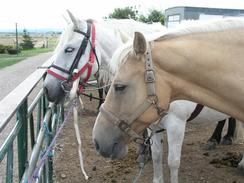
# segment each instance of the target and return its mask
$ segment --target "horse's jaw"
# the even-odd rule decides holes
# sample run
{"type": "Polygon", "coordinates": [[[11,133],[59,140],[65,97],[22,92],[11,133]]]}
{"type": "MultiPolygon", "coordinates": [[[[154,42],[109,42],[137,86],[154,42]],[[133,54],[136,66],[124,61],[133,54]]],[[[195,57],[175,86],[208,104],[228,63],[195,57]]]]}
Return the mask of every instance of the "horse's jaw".
{"type": "Polygon", "coordinates": [[[111,122],[109,122],[102,117],[101,113],[99,113],[94,126],[92,134],[93,139],[97,152],[106,158],[114,159],[118,159],[122,158],[126,155],[128,151],[127,142],[125,135],[120,129],[111,122]]]}

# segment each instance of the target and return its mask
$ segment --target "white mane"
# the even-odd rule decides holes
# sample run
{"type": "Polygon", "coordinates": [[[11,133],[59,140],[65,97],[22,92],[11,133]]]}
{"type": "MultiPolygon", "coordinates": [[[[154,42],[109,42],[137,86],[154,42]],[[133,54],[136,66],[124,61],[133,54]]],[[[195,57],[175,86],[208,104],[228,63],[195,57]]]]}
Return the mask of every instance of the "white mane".
{"type": "Polygon", "coordinates": [[[103,25],[113,29],[119,34],[126,37],[127,39],[123,42],[125,43],[130,39],[132,39],[134,34],[134,32],[140,31],[141,32],[144,34],[151,34],[157,32],[159,32],[166,29],[166,28],[159,23],[149,24],[144,23],[136,21],[132,19],[107,19],[103,22],[102,23],[103,25]]]}
{"type": "MultiPolygon", "coordinates": [[[[114,36],[120,38],[121,42],[121,44],[125,44],[126,43],[133,38],[134,34],[134,32],[138,31],[144,33],[142,34],[150,35],[154,35],[155,32],[165,31],[167,29],[159,23],[149,24],[147,24],[130,19],[107,19],[105,20],[100,20],[98,21],[94,20],[95,25],[97,32],[100,31],[100,37],[104,37],[104,40],[109,41],[107,40],[113,39],[110,37],[114,36]],[[105,32],[102,35],[101,32],[105,32]]],[[[111,64],[113,64],[111,60],[110,56],[108,56],[108,59],[103,59],[102,63],[100,64],[99,73],[99,82],[102,83],[108,83],[112,77],[113,73],[109,72],[112,71],[109,69],[111,64]]],[[[54,54],[59,52],[66,43],[69,42],[69,38],[71,38],[74,33],[74,26],[73,24],[69,24],[65,29],[62,34],[60,38],[60,40],[55,50],[54,54]]],[[[77,22],[79,29],[85,32],[86,30],[86,25],[85,21],[82,21],[77,19],[77,22]]],[[[111,46],[108,43],[107,47],[111,46]]]]}
{"type": "MultiPolygon", "coordinates": [[[[220,31],[228,29],[243,28],[244,28],[244,18],[229,18],[227,19],[217,20],[209,22],[203,22],[199,21],[189,26],[189,25],[190,24],[181,26],[177,29],[158,32],[155,33],[150,35],[144,35],[147,41],[151,44],[155,41],[161,41],[161,40],[173,38],[181,36],[186,35],[197,33],[212,32],[220,31]]],[[[111,69],[111,72],[115,73],[118,69],[120,65],[124,63],[126,61],[129,54],[133,54],[133,45],[132,47],[133,42],[131,41],[117,49],[112,58],[110,69],[111,69]]]]}
{"type": "MultiPolygon", "coordinates": [[[[108,28],[114,31],[115,35],[119,35],[117,36],[121,38],[123,44],[127,45],[130,40],[132,40],[134,35],[134,32],[139,31],[145,34],[150,35],[154,35],[155,32],[165,31],[166,29],[165,27],[160,24],[147,24],[135,21],[136,20],[128,19],[119,19],[121,20],[115,19],[108,19],[103,21],[97,22],[96,23],[101,25],[103,27],[108,28]]],[[[99,78],[99,82],[104,84],[109,83],[113,77],[114,73],[110,68],[114,65],[113,60],[109,60],[109,63],[103,63],[100,65],[99,78]]]]}

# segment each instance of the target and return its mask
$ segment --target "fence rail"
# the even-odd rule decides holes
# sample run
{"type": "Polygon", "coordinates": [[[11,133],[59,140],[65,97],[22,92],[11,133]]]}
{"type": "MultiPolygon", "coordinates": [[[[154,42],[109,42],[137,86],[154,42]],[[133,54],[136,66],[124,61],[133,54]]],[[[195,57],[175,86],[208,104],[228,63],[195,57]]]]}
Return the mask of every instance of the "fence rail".
{"type": "MultiPolygon", "coordinates": [[[[42,89],[40,89],[32,102],[28,105],[30,95],[33,95],[33,91],[39,83],[41,83],[45,75],[46,71],[44,68],[49,66],[52,61],[50,59],[42,65],[41,69],[38,69],[34,72],[3,99],[0,102],[0,134],[4,132],[9,124],[14,123],[13,127],[2,144],[0,146],[0,165],[3,161],[6,156],[6,177],[5,179],[7,183],[11,183],[14,182],[13,177],[14,173],[19,175],[18,182],[30,183],[32,179],[33,172],[40,157],[43,150],[44,152],[56,131],[57,124],[63,122],[63,107],[54,105],[47,102],[42,89]],[[14,157],[17,153],[18,159],[17,164],[18,170],[14,170],[14,157]],[[50,135],[45,135],[45,130],[49,130],[50,135]],[[17,138],[17,143],[16,148],[14,142],[17,138]],[[17,119],[14,119],[15,115],[17,119]],[[15,152],[15,148],[18,150],[15,152]]],[[[45,163],[44,167],[38,172],[39,179],[35,182],[52,182],[52,158],[50,157],[45,163]]]]}

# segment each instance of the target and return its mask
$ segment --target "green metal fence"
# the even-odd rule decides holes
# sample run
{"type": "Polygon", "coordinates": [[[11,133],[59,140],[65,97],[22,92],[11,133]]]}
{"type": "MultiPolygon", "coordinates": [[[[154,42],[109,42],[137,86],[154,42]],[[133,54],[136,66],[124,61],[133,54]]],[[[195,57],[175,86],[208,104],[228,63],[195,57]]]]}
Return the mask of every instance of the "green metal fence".
{"type": "MultiPolygon", "coordinates": [[[[54,105],[48,103],[43,93],[42,87],[38,90],[36,86],[41,85],[45,74],[45,69],[41,68],[34,72],[10,93],[2,100],[0,102],[0,134],[7,130],[10,124],[14,125],[3,142],[0,146],[0,164],[4,164],[6,171],[5,180],[7,183],[18,182],[30,182],[32,176],[37,163],[40,158],[41,154],[48,146],[56,132],[57,125],[63,121],[63,107],[54,105]],[[14,180],[14,175],[18,174],[18,180],[14,180]],[[48,130],[50,134],[45,136],[45,130],[48,130]],[[14,157],[18,156],[18,161],[14,162],[14,157]],[[6,159],[6,163],[2,163],[4,158],[6,159]],[[35,96],[33,100],[29,99],[34,96],[35,96]],[[17,145],[13,142],[17,140],[17,145]],[[39,94],[33,94],[34,91],[39,94]],[[13,164],[17,163],[17,165],[13,164]]],[[[39,170],[37,182],[52,182],[52,157],[49,157],[45,162],[44,166],[39,170]]],[[[51,60],[49,60],[42,66],[45,68],[51,64],[51,60]]]]}

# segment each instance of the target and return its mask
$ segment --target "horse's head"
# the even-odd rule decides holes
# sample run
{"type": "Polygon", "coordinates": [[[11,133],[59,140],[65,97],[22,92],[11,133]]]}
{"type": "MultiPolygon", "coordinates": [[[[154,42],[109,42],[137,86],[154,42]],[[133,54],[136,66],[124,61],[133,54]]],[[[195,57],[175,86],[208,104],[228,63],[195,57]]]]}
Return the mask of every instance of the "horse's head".
{"type": "Polygon", "coordinates": [[[113,158],[119,158],[124,156],[127,151],[127,145],[130,140],[140,141],[140,135],[144,129],[152,123],[156,121],[159,117],[164,115],[164,109],[168,108],[170,96],[170,88],[167,84],[157,83],[157,80],[161,79],[157,69],[157,65],[153,66],[152,60],[158,59],[156,55],[151,56],[151,51],[144,37],[141,33],[135,33],[133,48],[125,49],[120,53],[118,59],[116,52],[113,57],[115,62],[119,62],[119,66],[112,84],[107,96],[105,102],[101,108],[93,130],[93,139],[97,150],[102,156],[113,158]]]}
{"type": "MultiPolygon", "coordinates": [[[[66,93],[70,91],[74,80],[79,76],[73,72],[79,72],[81,79],[85,79],[88,75],[88,70],[84,69],[84,72],[80,71],[88,61],[91,56],[90,53],[95,51],[91,49],[92,46],[93,32],[93,24],[87,21],[82,21],[77,19],[68,11],[70,18],[72,21],[64,31],[61,36],[60,41],[56,49],[53,57],[54,61],[47,73],[44,83],[44,90],[46,94],[49,101],[57,103],[63,100],[66,93]]],[[[96,64],[93,65],[97,68],[92,68],[93,71],[98,69],[96,64]]]]}

